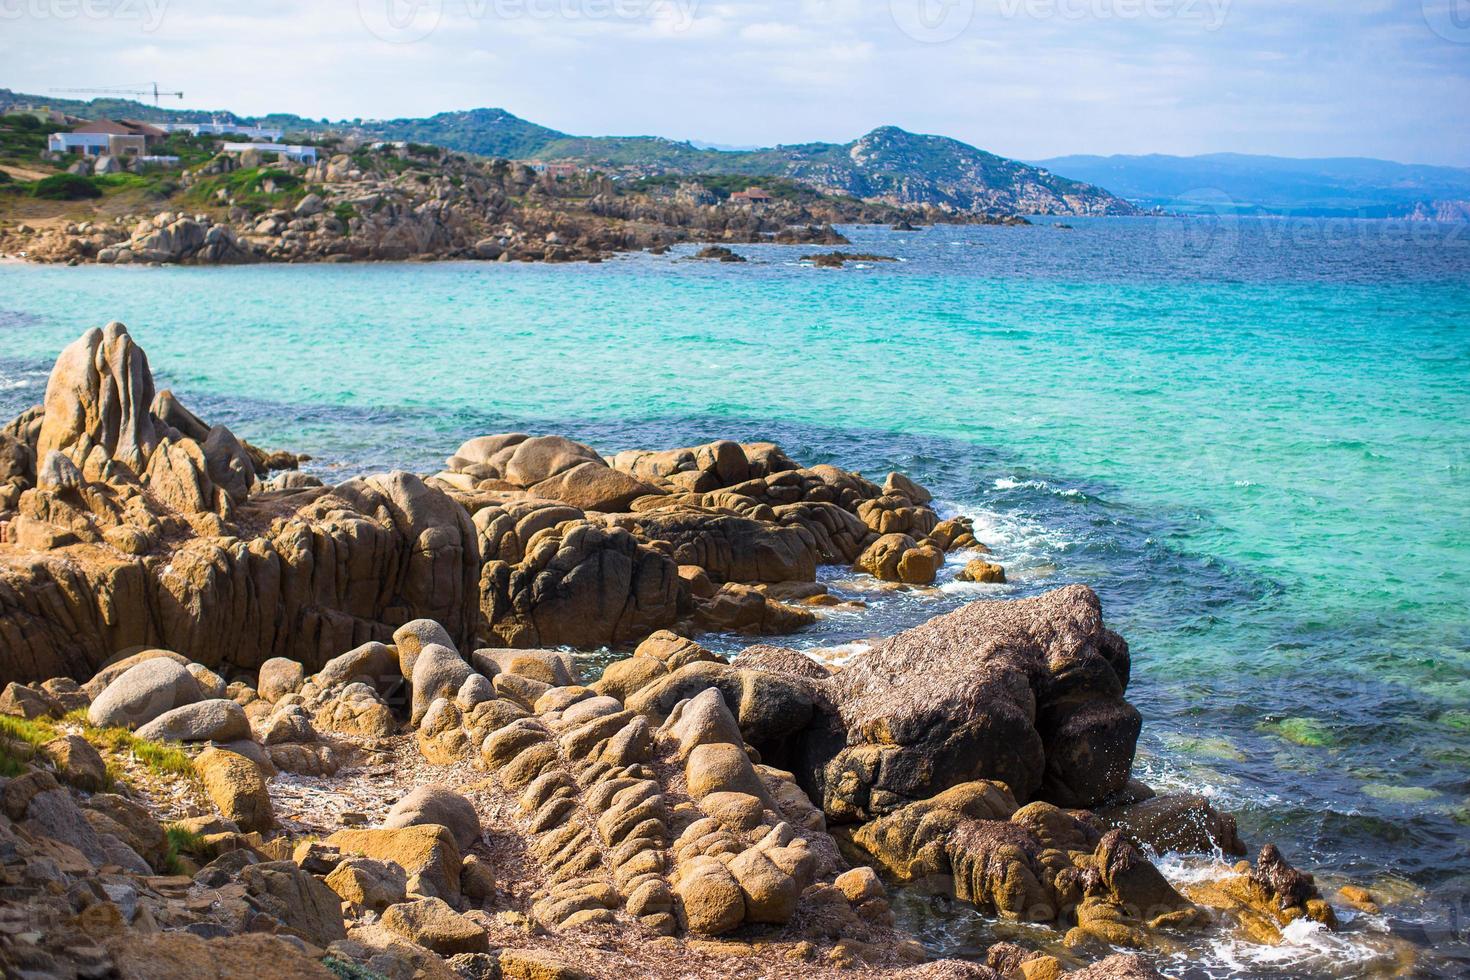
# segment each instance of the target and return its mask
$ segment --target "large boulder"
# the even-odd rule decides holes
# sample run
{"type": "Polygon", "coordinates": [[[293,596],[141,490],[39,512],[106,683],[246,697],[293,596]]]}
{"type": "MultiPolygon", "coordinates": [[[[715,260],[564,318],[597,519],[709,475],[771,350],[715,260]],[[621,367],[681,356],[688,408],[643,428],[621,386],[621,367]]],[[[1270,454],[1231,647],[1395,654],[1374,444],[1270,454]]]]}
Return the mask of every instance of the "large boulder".
{"type": "Polygon", "coordinates": [[[456,651],[438,644],[430,644],[422,649],[415,660],[411,678],[412,688],[412,705],[411,724],[418,725],[434,702],[440,698],[454,699],[463,684],[475,675],[475,671],[456,651]]]}
{"type": "Polygon", "coordinates": [[[191,662],[188,658],[172,651],[156,649],[146,649],[136,653],[114,659],[98,670],[82,688],[88,697],[94,700],[115,680],[132,667],[147,660],[158,659],[168,659],[187,668],[191,662]]]}
{"type": "Polygon", "coordinates": [[[1159,854],[1172,852],[1189,853],[1210,853],[1218,849],[1225,854],[1243,856],[1248,852],[1238,835],[1235,817],[1216,810],[1205,797],[1193,794],[1157,796],[1144,800],[1107,807],[1098,811],[1098,817],[1105,823],[1122,831],[1131,843],[1159,854]]]}
{"type": "Polygon", "coordinates": [[[269,702],[274,703],[287,694],[299,691],[304,680],[304,669],[298,661],[278,657],[265,661],[259,669],[257,688],[260,697],[269,702]]]}
{"type": "Polygon", "coordinates": [[[182,706],[160,715],[137,729],[137,737],[158,741],[174,741],[189,742],[208,741],[229,742],[252,737],[250,723],[242,707],[232,700],[209,699],[182,706]]]}
{"type": "Polygon", "coordinates": [[[247,866],[241,872],[241,878],[255,904],[278,920],[287,932],[322,947],[347,937],[338,896],[316,876],[306,872],[289,860],[247,866]]]}
{"type": "Polygon", "coordinates": [[[482,613],[488,628],[504,645],[514,647],[545,647],[563,645],[592,648],[636,639],[673,623],[680,613],[683,594],[676,563],[665,555],[638,542],[629,532],[574,520],[539,532],[533,537],[522,562],[486,561],[481,579],[482,613]]]}
{"type": "Polygon", "coordinates": [[[538,498],[560,502],[583,511],[622,511],[636,498],[659,492],[656,488],[623,471],[611,468],[593,448],[560,436],[528,437],[519,433],[475,438],[465,443],[447,462],[449,468],[439,477],[467,489],[485,485],[524,489],[538,498]]]}
{"type": "Polygon", "coordinates": [[[905,533],[887,533],[873,541],[854,563],[857,569],[868,573],[881,580],[917,585],[928,585],[933,583],[944,560],[943,552],[933,544],[921,543],[905,533]]]}
{"type": "Polygon", "coordinates": [[[208,667],[254,670],[273,656],[296,660],[310,672],[331,657],[370,641],[387,641],[396,627],[420,616],[440,622],[457,644],[471,643],[479,623],[477,534],[464,507],[411,474],[395,473],[356,479],[330,490],[317,486],[249,497],[259,455],[222,428],[209,428],[170,397],[156,398],[147,359],[120,323],[89,332],[62,353],[48,383],[46,404],[6,428],[7,438],[25,443],[24,453],[7,452],[0,508],[20,504],[11,530],[0,543],[0,637],[8,655],[0,664],[0,681],[89,676],[117,650],[167,646],[208,667]],[[52,460],[48,485],[19,490],[12,481],[29,476],[36,460],[52,460]]]}
{"type": "MultiPolygon", "coordinates": [[[[834,710],[820,711],[804,738],[796,768],[807,789],[832,819],[866,820],[961,783],[982,779],[1003,781],[1020,800],[1042,799],[1066,807],[1090,807],[1121,791],[1129,776],[1141,718],[1124,697],[1130,665],[1127,643],[1103,625],[1098,597],[1087,587],[1076,585],[1025,600],[977,602],[896,636],[861,655],[829,681],[815,681],[834,710]]],[[[634,697],[636,702],[658,687],[655,683],[634,697]]]]}
{"type": "Polygon", "coordinates": [[[202,693],[194,676],[183,666],[171,659],[160,657],[139,662],[114,679],[94,700],[88,711],[88,720],[95,726],[134,728],[147,723],[176,708],[202,700],[202,693]]]}
{"type": "Polygon", "coordinates": [[[442,899],[427,898],[416,901],[389,906],[382,914],[382,923],[385,928],[443,956],[488,952],[488,935],[484,927],[457,913],[442,899]]]}
{"type": "Polygon", "coordinates": [[[382,825],[389,829],[423,825],[438,825],[450,829],[461,852],[467,852],[481,837],[480,819],[474,807],[465,797],[441,785],[419,786],[391,807],[382,825]]]}
{"type": "Polygon", "coordinates": [[[633,500],[655,492],[654,488],[608,466],[599,459],[585,462],[559,473],[532,486],[530,490],[539,497],[555,500],[586,511],[618,512],[626,509],[633,500]]]}
{"type": "MultiPolygon", "coordinates": [[[[478,622],[480,564],[475,530],[462,506],[408,473],[392,473],[259,503],[266,527],[259,537],[186,537],[168,555],[138,557],[100,550],[31,552],[0,544],[0,633],[10,654],[0,666],[0,680],[90,675],[118,649],[150,646],[184,650],[205,666],[254,670],[271,657],[285,657],[313,671],[328,659],[367,642],[389,640],[395,627],[420,615],[442,624],[455,643],[469,648],[478,622]]],[[[253,499],[243,506],[248,515],[257,504],[253,499]]]]}
{"type": "Polygon", "coordinates": [[[101,329],[90,330],[62,352],[48,382],[45,399],[45,415],[36,449],[37,459],[54,450],[62,451],[80,465],[97,446],[106,458],[120,462],[139,475],[158,440],[150,407],[154,398],[153,381],[146,354],[133,342],[124,324],[114,322],[101,329]]]}
{"type": "Polygon", "coordinates": [[[453,637],[440,624],[429,619],[417,619],[398,627],[392,637],[397,653],[398,668],[404,679],[411,681],[419,654],[428,646],[437,645],[457,653],[458,649],[453,637]]]}
{"type": "Polygon", "coordinates": [[[412,896],[441,898],[453,904],[460,899],[461,853],[452,831],[441,825],[414,825],[400,828],[345,830],[329,836],[325,843],[346,855],[351,854],[394,863],[408,874],[408,892],[412,896]]]}
{"type": "Polygon", "coordinates": [[[766,758],[779,765],[790,762],[793,748],[826,708],[818,685],[807,679],[760,670],[746,669],[720,662],[695,661],[655,680],[637,691],[627,701],[628,708],[658,723],[665,723],[686,699],[697,705],[702,692],[717,691],[737,721],[742,739],[753,746],[766,758]]]}
{"type": "Polygon", "coordinates": [[[272,829],[276,823],[264,775],[256,763],[243,755],[222,748],[209,748],[195,759],[194,765],[202,780],[206,791],[222,816],[238,825],[242,830],[264,832],[272,829]]]}
{"type": "Polygon", "coordinates": [[[382,642],[370,641],[328,661],[312,678],[319,688],[326,689],[361,682],[380,690],[399,676],[399,660],[392,649],[382,642]]]}
{"type": "Polygon", "coordinates": [[[666,542],[672,546],[672,556],[678,564],[699,566],[716,582],[761,582],[814,581],[820,551],[812,534],[802,526],[785,526],[754,519],[696,510],[677,509],[652,511],[616,517],[616,523],[644,540],[666,542]]]}

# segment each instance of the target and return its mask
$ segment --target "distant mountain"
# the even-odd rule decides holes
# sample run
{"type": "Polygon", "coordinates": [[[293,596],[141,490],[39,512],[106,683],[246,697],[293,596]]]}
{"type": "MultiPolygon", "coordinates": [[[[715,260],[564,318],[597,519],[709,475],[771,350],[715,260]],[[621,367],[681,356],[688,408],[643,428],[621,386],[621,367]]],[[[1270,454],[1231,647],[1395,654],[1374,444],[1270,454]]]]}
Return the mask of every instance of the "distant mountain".
{"type": "Polygon", "coordinates": [[[893,126],[882,127],[848,144],[812,143],[748,150],[725,150],[657,137],[579,137],[547,131],[499,110],[476,110],[469,113],[447,113],[424,119],[364,123],[362,129],[383,138],[417,140],[482,154],[542,160],[573,160],[599,167],[651,176],[673,173],[784,177],[835,193],[907,204],[932,204],[968,211],[1074,214],[1132,214],[1136,209],[1101,188],[1052,174],[945,137],[912,134],[893,126]]]}
{"type": "Polygon", "coordinates": [[[1033,162],[1036,166],[1083,181],[1100,184],[1141,207],[1186,212],[1372,217],[1436,217],[1446,220],[1470,220],[1470,169],[1406,164],[1366,158],[1301,159],[1223,153],[1189,157],[1158,155],[1130,156],[1069,156],[1033,162]]]}
{"type": "MultiPolygon", "coordinates": [[[[697,174],[790,179],[827,192],[896,203],[935,205],[959,211],[1067,214],[1133,214],[1134,207],[1098,186],[1046,172],[945,137],[911,134],[895,127],[883,127],[847,144],[814,143],[756,149],[726,149],[656,137],[578,137],[531,123],[501,109],[483,108],[416,118],[329,121],[284,114],[257,117],[255,121],[305,135],[353,134],[362,138],[419,142],[486,156],[525,160],[565,160],[637,176],[697,174]]],[[[23,95],[0,89],[0,105],[16,102],[44,104],[77,116],[129,117],[154,121],[201,122],[219,119],[245,121],[234,113],[165,109],[127,100],[107,99],[87,102],[23,95]]]]}
{"type": "Polygon", "coordinates": [[[567,139],[566,134],[524,120],[502,109],[482,108],[464,111],[438,113],[430,117],[364,121],[358,127],[364,132],[384,139],[401,140],[437,145],[464,152],[509,159],[534,159],[542,148],[558,140],[567,139]]]}

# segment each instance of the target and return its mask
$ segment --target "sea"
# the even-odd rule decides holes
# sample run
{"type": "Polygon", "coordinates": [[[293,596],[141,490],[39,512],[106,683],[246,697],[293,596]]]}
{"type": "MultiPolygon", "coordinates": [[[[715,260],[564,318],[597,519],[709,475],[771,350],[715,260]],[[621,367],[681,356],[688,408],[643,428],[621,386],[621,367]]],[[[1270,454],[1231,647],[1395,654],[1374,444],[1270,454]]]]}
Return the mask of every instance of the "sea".
{"type": "MultiPolygon", "coordinates": [[[[1005,585],[959,584],[952,561],[935,590],[874,592],[843,568],[822,571],[833,592],[866,598],[866,611],[835,613],[789,642],[835,662],[892,633],[978,598],[1021,597],[1080,581],[1100,593],[1107,623],[1130,641],[1134,665],[1129,697],[1145,716],[1136,772],[1158,790],[1201,793],[1236,815],[1249,846],[1274,842],[1332,896],[1344,882],[1366,886],[1381,899],[1381,914],[1344,911],[1342,932],[1294,928],[1279,948],[1213,938],[1154,953],[1167,973],[1182,977],[1463,976],[1470,972],[1470,223],[1238,218],[1035,218],[1031,227],[935,226],[912,232],[845,226],[852,250],[894,258],[818,269],[802,257],[832,247],[734,246],[746,263],[697,261],[693,246],[575,265],[472,263],[247,266],[222,268],[0,265],[0,418],[40,403],[55,354],[85,329],[121,319],[147,351],[158,381],[198,414],[259,445],[311,454],[310,471],[330,482],[394,467],[432,474],[465,438],[501,431],[566,434],[605,451],[689,445],[717,438],[776,441],[803,464],[834,463],[876,478],[901,469],[933,490],[945,514],[967,514],[1009,576],[1005,585]]],[[[1017,930],[940,896],[900,894],[898,916],[937,952],[970,956],[1017,930]]],[[[1223,858],[1160,857],[1176,881],[1217,874],[1223,858]]]]}

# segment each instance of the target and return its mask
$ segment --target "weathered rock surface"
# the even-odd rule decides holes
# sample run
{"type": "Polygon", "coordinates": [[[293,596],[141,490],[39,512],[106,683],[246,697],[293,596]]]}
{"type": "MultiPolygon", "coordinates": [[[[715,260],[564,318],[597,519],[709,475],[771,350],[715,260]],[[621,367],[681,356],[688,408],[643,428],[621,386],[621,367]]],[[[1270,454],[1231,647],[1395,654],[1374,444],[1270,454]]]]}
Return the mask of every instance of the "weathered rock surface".
{"type": "Polygon", "coordinates": [[[196,758],[195,765],[207,792],[222,816],[236,823],[244,831],[267,831],[274,827],[275,819],[269,793],[263,774],[255,762],[235,752],[217,748],[209,748],[196,758]]]}
{"type": "Polygon", "coordinates": [[[449,828],[461,852],[466,852],[481,836],[480,819],[473,806],[466,798],[444,786],[433,785],[419,787],[393,805],[382,825],[389,829],[420,825],[437,825],[449,828]]]}
{"type": "Polygon", "coordinates": [[[490,631],[506,646],[537,647],[564,645],[593,648],[638,638],[676,621],[684,599],[675,561],[641,543],[631,533],[572,520],[537,533],[529,543],[526,557],[516,565],[503,561],[486,561],[481,581],[481,611],[490,631]]]}
{"type": "MultiPolygon", "coordinates": [[[[476,622],[480,570],[473,526],[457,504],[406,473],[355,480],[331,490],[309,493],[307,504],[285,512],[264,536],[247,541],[228,536],[186,539],[171,555],[120,556],[83,545],[40,553],[0,544],[0,631],[12,653],[2,668],[17,680],[68,674],[87,676],[116,649],[144,644],[184,649],[205,666],[255,667],[276,655],[316,668],[341,651],[372,640],[387,641],[400,618],[427,614],[448,625],[460,641],[468,643],[476,622]]],[[[280,511],[280,501],[263,503],[264,515],[280,511]]]]}
{"type": "Polygon", "coordinates": [[[186,742],[209,741],[227,742],[251,738],[251,727],[244,711],[235,701],[214,699],[201,701],[173,709],[155,718],[137,730],[138,737],[158,741],[177,741],[186,742]]]}
{"type": "Polygon", "coordinates": [[[1124,698],[1130,664],[1126,641],[1104,627],[1097,595],[1084,586],[1072,586],[1034,598],[1015,601],[978,602],[893,637],[859,657],[830,681],[818,683],[836,710],[822,717],[806,740],[799,769],[828,814],[839,819],[865,820],[964,782],[985,778],[1005,782],[1020,800],[1044,799],[1062,806],[1093,806],[1123,788],[1130,772],[1141,717],[1124,698]]]}
{"type": "MultiPolygon", "coordinates": [[[[48,680],[5,687],[0,711],[33,722],[3,746],[23,772],[0,784],[1,900],[63,901],[65,924],[95,946],[65,946],[63,976],[138,975],[118,936],[193,928],[199,941],[162,947],[188,965],[232,933],[267,930],[380,976],[576,976],[566,959],[645,964],[670,949],[700,970],[736,949],[776,977],[861,967],[892,974],[923,952],[899,939],[881,879],[860,858],[899,881],[940,881],[990,916],[1057,926],[1072,951],[1167,944],[1204,922],[1197,900],[1266,943],[1299,918],[1336,923],[1313,881],[1269,848],[1235,873],[1180,894],[1144,856],[1151,850],[1241,849],[1233,820],[1197,798],[1158,796],[1129,778],[1140,719],[1125,699],[1130,653],[1082,585],[1021,601],[973,603],[828,667],[782,646],[754,646],[729,662],[690,638],[703,630],[790,633],[872,581],[815,582],[819,565],[842,564],[914,586],[934,581],[949,550],[985,551],[965,518],[940,521],[927,490],[896,473],[879,484],[834,466],[801,467],[773,445],[725,442],[611,458],[563,437],[491,436],[467,441],[436,478],[392,473],[330,487],[269,483],[261,452],[195,417],[170,393],[154,396],[143,353],[114,325],[67,349],[43,407],[4,427],[0,446],[0,670],[48,680]],[[64,715],[85,707],[93,723],[130,727],[141,740],[216,742],[193,758],[198,781],[179,786],[180,751],[104,758],[64,715]],[[565,645],[587,648],[644,640],[589,685],[565,645]],[[114,780],[150,768],[151,792],[139,795],[114,780]],[[148,808],[162,801],[184,832],[167,834],[148,808]],[[362,803],[321,799],[344,778],[362,803]],[[10,867],[43,839],[45,861],[10,867]],[[621,928],[647,948],[619,946],[621,928]]],[[[1066,959],[997,946],[988,965],[932,964],[914,976],[1059,977],[1066,959]]],[[[6,959],[30,934],[0,927],[0,970],[50,976],[47,948],[6,959]]],[[[174,217],[134,236],[144,250],[194,234],[174,217]]],[[[1147,976],[1138,960],[1111,957],[1078,976],[1147,976]]],[[[270,223],[326,214],[314,204],[270,223]]],[[[998,565],[963,577],[998,581],[998,565]]]]}
{"type": "Polygon", "coordinates": [[[103,690],[89,708],[88,718],[93,725],[104,727],[114,726],[132,728],[146,724],[178,708],[198,702],[203,697],[197,682],[188,670],[171,659],[157,658],[137,663],[120,675],[103,690]]]}

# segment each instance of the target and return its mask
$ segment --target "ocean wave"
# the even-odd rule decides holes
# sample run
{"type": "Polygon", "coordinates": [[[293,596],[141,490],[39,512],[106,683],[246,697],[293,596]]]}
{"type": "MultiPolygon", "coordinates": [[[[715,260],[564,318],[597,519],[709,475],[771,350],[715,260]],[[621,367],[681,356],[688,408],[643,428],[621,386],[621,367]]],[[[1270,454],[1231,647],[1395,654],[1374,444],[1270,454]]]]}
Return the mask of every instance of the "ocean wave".
{"type": "Polygon", "coordinates": [[[1018,480],[1007,478],[999,478],[993,481],[993,488],[1001,491],[1021,489],[1034,490],[1073,500],[1085,500],[1092,499],[1087,493],[1077,488],[1061,487],[1056,487],[1044,480],[1018,480]]]}

